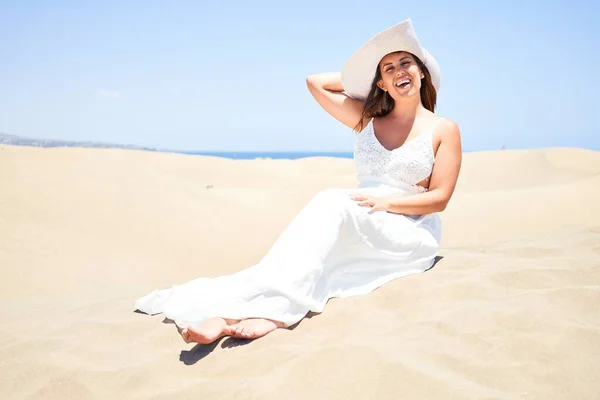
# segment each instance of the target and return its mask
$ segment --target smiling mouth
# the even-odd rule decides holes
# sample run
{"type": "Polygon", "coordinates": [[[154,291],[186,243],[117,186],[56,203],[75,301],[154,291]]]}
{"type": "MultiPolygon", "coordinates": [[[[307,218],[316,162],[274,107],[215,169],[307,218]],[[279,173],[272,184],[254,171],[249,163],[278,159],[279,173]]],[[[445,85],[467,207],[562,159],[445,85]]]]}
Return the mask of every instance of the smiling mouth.
{"type": "Polygon", "coordinates": [[[407,88],[411,81],[409,80],[411,79],[406,78],[401,80],[397,82],[396,82],[395,86],[402,89],[407,88]]]}

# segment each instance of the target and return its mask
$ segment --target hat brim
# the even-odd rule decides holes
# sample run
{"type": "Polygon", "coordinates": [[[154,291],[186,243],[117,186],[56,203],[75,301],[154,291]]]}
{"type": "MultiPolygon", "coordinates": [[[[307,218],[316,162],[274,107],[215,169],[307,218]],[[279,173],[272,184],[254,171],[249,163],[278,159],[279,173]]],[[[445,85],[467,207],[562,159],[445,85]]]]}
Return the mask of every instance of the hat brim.
{"type": "Polygon", "coordinates": [[[419,58],[427,68],[431,76],[433,85],[437,91],[439,91],[441,80],[440,68],[435,58],[420,44],[410,18],[379,33],[362,46],[359,50],[350,57],[344,65],[341,72],[342,84],[346,93],[352,97],[361,100],[365,100],[370,90],[377,69],[382,58],[388,54],[400,51],[406,51],[419,58]]]}

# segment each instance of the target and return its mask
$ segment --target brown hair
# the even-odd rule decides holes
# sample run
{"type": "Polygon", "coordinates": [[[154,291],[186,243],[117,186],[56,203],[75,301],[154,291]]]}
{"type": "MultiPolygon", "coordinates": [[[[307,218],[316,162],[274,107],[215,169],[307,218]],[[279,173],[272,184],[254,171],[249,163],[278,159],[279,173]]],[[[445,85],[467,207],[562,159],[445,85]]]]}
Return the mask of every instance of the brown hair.
{"type": "MultiPolygon", "coordinates": [[[[364,119],[385,116],[393,110],[395,103],[393,99],[388,92],[384,91],[377,86],[377,84],[381,78],[380,66],[378,65],[372,82],[370,91],[364,102],[361,118],[354,130],[358,132],[364,128],[363,123],[364,119]]],[[[424,74],[420,90],[421,101],[424,107],[433,113],[436,106],[437,92],[432,82],[431,76],[427,68],[419,58],[411,54],[415,60],[419,68],[424,74]]]]}

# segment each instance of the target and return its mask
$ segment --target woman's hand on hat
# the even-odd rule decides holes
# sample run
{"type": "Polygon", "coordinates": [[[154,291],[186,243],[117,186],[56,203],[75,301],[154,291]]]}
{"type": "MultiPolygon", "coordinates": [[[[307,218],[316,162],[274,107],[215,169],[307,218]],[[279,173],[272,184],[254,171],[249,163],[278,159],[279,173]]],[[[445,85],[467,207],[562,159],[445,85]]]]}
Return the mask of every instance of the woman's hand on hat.
{"type": "Polygon", "coordinates": [[[366,207],[370,207],[369,213],[373,213],[379,211],[387,211],[390,209],[391,205],[390,201],[386,198],[382,197],[378,197],[361,194],[355,194],[350,197],[356,201],[359,206],[366,207]]]}

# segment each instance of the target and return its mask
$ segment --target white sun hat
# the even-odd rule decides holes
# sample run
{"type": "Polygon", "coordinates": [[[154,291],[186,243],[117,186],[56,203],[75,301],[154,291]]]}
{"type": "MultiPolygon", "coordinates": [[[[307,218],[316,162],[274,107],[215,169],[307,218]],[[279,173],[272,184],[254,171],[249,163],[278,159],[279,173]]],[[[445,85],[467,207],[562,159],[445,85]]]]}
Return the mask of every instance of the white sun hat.
{"type": "Polygon", "coordinates": [[[411,53],[420,59],[427,68],[431,76],[433,85],[438,92],[441,81],[440,67],[434,57],[420,44],[410,18],[396,25],[386,29],[376,35],[366,43],[355,53],[350,57],[344,65],[341,72],[342,84],[346,93],[352,97],[361,100],[366,99],[380,61],[387,54],[399,51],[405,51],[411,53]]]}

